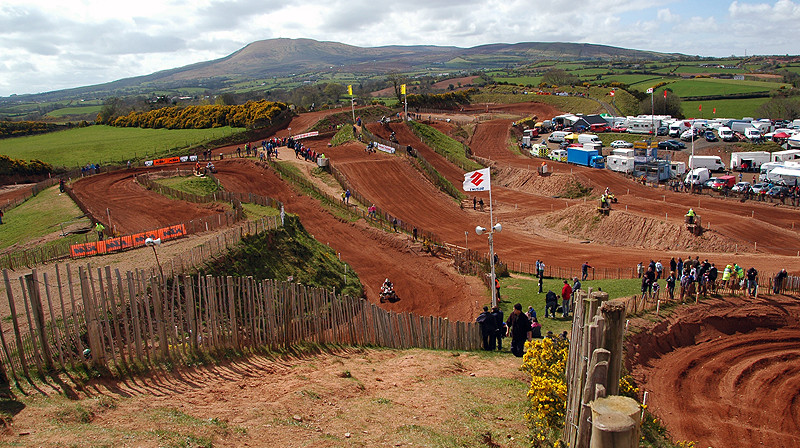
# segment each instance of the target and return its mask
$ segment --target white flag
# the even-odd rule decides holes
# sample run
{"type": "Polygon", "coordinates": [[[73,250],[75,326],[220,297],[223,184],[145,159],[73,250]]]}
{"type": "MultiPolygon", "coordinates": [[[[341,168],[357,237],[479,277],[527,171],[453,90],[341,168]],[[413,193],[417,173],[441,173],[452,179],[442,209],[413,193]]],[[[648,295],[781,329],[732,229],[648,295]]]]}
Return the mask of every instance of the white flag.
{"type": "Polygon", "coordinates": [[[491,189],[490,180],[490,167],[466,173],[464,176],[463,188],[465,192],[484,191],[488,191],[491,189]]]}
{"type": "Polygon", "coordinates": [[[650,87],[652,88],[648,88],[646,91],[647,94],[652,94],[654,92],[654,88],[650,87]]]}

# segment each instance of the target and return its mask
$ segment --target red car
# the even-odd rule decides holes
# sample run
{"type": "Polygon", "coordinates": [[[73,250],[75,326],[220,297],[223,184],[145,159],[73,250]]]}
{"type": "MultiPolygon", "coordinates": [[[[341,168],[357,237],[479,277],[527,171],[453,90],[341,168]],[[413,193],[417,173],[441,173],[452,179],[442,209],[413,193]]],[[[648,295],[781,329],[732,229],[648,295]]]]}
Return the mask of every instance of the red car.
{"type": "Polygon", "coordinates": [[[607,124],[591,124],[589,130],[596,133],[603,132],[608,132],[610,128],[607,124]]]}
{"type": "Polygon", "coordinates": [[[610,128],[610,132],[620,133],[624,133],[627,132],[627,128],[623,126],[615,126],[610,128]]]}

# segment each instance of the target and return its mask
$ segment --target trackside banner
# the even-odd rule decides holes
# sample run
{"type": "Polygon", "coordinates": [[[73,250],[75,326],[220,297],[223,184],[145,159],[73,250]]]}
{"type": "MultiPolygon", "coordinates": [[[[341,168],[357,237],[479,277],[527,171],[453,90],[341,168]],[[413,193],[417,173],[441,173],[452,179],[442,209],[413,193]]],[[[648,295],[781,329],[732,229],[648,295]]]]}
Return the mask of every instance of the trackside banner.
{"type": "Polygon", "coordinates": [[[144,246],[147,238],[160,239],[164,241],[186,235],[184,223],[151,231],[130,235],[123,236],[90,243],[75,244],[70,246],[70,257],[75,258],[106,254],[133,248],[144,246]]]}
{"type": "Polygon", "coordinates": [[[374,143],[374,148],[391,154],[394,154],[396,150],[393,147],[386,145],[378,143],[374,143]]]}
{"type": "Polygon", "coordinates": [[[299,140],[305,138],[314,137],[319,135],[319,131],[311,131],[313,132],[308,132],[291,137],[295,140],[299,140]]]}
{"type": "Polygon", "coordinates": [[[464,176],[463,188],[465,192],[488,191],[491,189],[490,180],[490,171],[489,167],[484,169],[478,170],[466,173],[464,176]]]}
{"type": "Polygon", "coordinates": [[[198,159],[196,155],[192,155],[188,156],[180,156],[150,160],[143,163],[147,167],[158,166],[162,165],[178,163],[183,162],[196,162],[198,159]]]}

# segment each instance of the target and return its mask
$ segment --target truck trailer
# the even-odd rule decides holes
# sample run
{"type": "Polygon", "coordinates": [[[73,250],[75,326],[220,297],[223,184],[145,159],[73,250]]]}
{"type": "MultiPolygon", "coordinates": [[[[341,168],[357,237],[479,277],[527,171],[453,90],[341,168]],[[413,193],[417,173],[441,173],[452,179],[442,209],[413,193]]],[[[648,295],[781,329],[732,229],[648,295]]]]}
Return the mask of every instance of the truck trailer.
{"type": "Polygon", "coordinates": [[[590,150],[582,148],[570,147],[567,150],[567,162],[579,165],[601,169],[605,168],[605,162],[603,157],[595,150],[590,150]]]}

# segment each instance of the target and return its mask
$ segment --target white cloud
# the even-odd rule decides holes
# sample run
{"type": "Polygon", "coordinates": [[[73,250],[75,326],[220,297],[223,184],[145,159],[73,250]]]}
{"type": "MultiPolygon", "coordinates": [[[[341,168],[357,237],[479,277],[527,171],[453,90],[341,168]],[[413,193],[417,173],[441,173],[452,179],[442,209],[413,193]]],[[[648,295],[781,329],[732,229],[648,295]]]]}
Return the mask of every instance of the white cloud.
{"type": "Polygon", "coordinates": [[[99,0],[3,0],[0,12],[0,95],[36,92],[105,82],[223,57],[254,41],[279,37],[334,41],[361,46],[406,45],[439,45],[467,47],[500,42],[552,41],[585,42],[648,50],[722,56],[737,53],[799,53],[793,25],[800,20],[800,0],[747,1],[703,0],[689,9],[687,0],[618,0],[602,7],[594,0],[574,0],[568,4],[523,0],[467,0],[457,3],[441,0],[403,0],[389,3],[372,0],[331,0],[324,2],[305,0],[139,0],[135,2],[99,0]]]}

